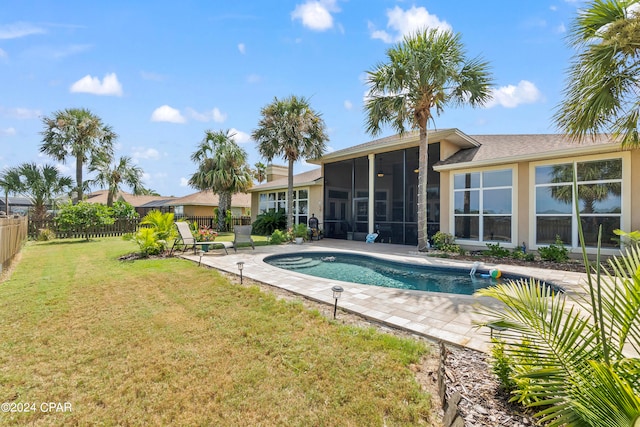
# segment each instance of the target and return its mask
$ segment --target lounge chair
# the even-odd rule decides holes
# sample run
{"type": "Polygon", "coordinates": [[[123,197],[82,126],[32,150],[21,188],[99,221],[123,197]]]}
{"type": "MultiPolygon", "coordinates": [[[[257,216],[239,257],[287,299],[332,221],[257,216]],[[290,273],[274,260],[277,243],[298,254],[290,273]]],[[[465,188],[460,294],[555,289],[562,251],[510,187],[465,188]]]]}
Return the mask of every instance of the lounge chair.
{"type": "Polygon", "coordinates": [[[223,248],[226,254],[228,254],[227,249],[233,247],[233,242],[212,241],[206,242],[207,241],[200,242],[195,239],[187,222],[176,222],[175,224],[179,233],[179,237],[175,240],[170,252],[171,255],[176,246],[181,245],[183,246],[183,253],[188,249],[193,248],[195,255],[198,246],[202,247],[205,246],[210,247],[213,249],[223,248]]]}
{"type": "Polygon", "coordinates": [[[238,244],[249,243],[255,251],[255,247],[253,239],[251,237],[252,225],[239,225],[234,227],[234,238],[232,246],[237,253],[238,244]]]}

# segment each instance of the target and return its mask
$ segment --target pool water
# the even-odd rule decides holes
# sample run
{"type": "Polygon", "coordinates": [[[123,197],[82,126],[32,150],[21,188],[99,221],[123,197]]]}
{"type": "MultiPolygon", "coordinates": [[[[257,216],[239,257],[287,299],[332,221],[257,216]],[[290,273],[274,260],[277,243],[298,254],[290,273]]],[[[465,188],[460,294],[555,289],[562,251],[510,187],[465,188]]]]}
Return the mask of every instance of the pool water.
{"type": "Polygon", "coordinates": [[[276,267],[294,271],[313,276],[335,280],[392,288],[471,295],[477,290],[499,283],[504,277],[497,279],[491,278],[488,271],[479,270],[472,276],[469,270],[454,268],[424,266],[386,260],[364,255],[326,252],[306,252],[301,254],[289,255],[276,255],[265,258],[265,262],[276,267]]]}

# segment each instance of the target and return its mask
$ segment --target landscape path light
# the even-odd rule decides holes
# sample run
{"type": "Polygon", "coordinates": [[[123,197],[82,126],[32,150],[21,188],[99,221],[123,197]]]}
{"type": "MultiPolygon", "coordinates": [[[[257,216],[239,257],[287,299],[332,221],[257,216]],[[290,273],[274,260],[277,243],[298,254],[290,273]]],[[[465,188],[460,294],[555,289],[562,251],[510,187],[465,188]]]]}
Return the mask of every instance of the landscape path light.
{"type": "Polygon", "coordinates": [[[343,293],[343,288],[337,285],[332,287],[333,297],[335,302],[334,305],[334,311],[333,318],[336,319],[337,307],[338,299],[340,298],[342,291],[343,293]]]}
{"type": "Polygon", "coordinates": [[[240,274],[241,286],[243,283],[243,272],[244,262],[242,261],[240,261],[236,263],[240,274]]]}
{"type": "Polygon", "coordinates": [[[201,266],[202,256],[203,258],[204,252],[203,250],[198,250],[199,259],[199,263],[198,266],[201,266]]]}

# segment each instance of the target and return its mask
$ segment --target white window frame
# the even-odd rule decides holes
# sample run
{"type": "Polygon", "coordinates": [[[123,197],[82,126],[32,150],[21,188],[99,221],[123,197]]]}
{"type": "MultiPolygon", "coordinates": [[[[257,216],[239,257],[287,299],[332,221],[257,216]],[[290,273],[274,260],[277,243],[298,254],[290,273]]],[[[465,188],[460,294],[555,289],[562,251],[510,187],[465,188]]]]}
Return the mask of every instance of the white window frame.
{"type": "MultiPolygon", "coordinates": [[[[607,182],[612,182],[619,181],[621,184],[621,206],[620,219],[621,229],[625,231],[630,231],[631,223],[631,177],[630,164],[631,154],[627,151],[623,152],[600,154],[576,157],[567,157],[535,162],[531,162],[529,170],[530,190],[529,199],[531,207],[529,221],[529,234],[531,242],[531,249],[536,249],[548,246],[548,244],[537,244],[537,223],[536,188],[548,186],[548,184],[536,184],[535,179],[535,175],[536,167],[545,166],[551,166],[561,164],[572,164],[575,172],[577,163],[622,159],[622,173],[620,179],[612,180],[607,180],[607,182]]],[[[579,241],[576,210],[574,200],[571,203],[571,227],[572,242],[564,242],[566,247],[573,253],[577,253],[581,252],[579,241]]],[[[619,248],[602,248],[601,253],[605,255],[615,255],[619,253],[619,248]]],[[[597,248],[593,247],[587,247],[587,253],[596,253],[597,248]]],[[[610,214],[602,216],[613,216],[616,214],[610,214]]]]}
{"type": "MultiPolygon", "coordinates": [[[[281,207],[283,208],[286,214],[288,214],[287,209],[287,189],[273,189],[275,190],[265,191],[258,194],[258,214],[272,209],[274,210],[281,207]],[[269,200],[269,195],[273,195],[273,200],[269,200]],[[261,200],[263,196],[267,199],[265,201],[261,200]]],[[[293,212],[294,219],[294,223],[298,225],[300,216],[306,216],[308,220],[310,215],[308,211],[310,210],[310,188],[308,187],[293,188],[294,195],[293,204],[294,214],[293,212]],[[298,207],[301,201],[307,201],[307,212],[301,213],[298,207]],[[301,199],[298,198],[300,191],[307,191],[307,199],[301,199]]],[[[305,225],[308,221],[304,221],[305,225]]]]}
{"type": "Polygon", "coordinates": [[[479,211],[477,215],[479,219],[478,240],[473,240],[456,237],[456,241],[467,246],[475,246],[486,248],[486,243],[499,243],[502,247],[515,248],[517,244],[518,195],[518,164],[507,164],[489,168],[463,169],[451,171],[450,176],[450,228],[454,237],[456,232],[455,228],[457,216],[463,216],[455,214],[455,193],[475,189],[455,189],[455,176],[473,173],[480,173],[480,185],[477,189],[479,192],[479,211]],[[483,214],[483,199],[485,190],[504,189],[511,189],[511,214],[483,214]],[[483,240],[484,230],[483,217],[499,216],[511,216],[511,241],[505,241],[483,240]],[[484,188],[482,175],[484,172],[505,171],[510,169],[512,176],[511,186],[488,187],[484,188]]]}

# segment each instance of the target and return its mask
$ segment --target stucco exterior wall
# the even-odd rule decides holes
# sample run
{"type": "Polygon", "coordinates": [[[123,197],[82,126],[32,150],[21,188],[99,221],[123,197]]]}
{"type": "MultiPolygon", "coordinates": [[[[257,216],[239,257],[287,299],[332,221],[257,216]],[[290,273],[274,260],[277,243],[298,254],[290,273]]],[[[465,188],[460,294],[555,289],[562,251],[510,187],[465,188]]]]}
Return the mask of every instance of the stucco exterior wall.
{"type": "MultiPolygon", "coordinates": [[[[640,230],[640,194],[636,191],[632,191],[630,195],[631,213],[631,226],[630,230],[623,230],[626,231],[631,231],[640,230]]],[[[640,150],[633,150],[631,153],[631,171],[630,184],[640,184],[640,150]]]]}

